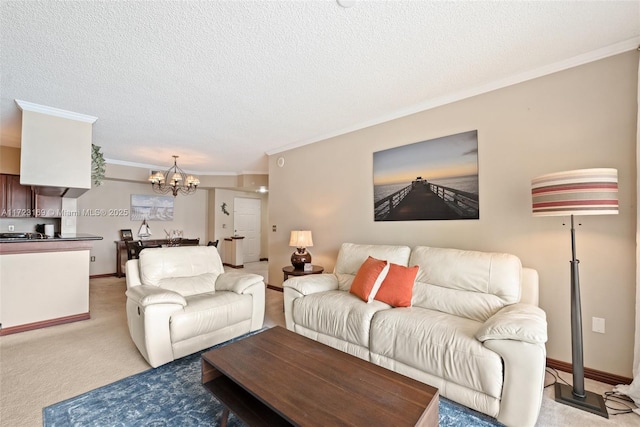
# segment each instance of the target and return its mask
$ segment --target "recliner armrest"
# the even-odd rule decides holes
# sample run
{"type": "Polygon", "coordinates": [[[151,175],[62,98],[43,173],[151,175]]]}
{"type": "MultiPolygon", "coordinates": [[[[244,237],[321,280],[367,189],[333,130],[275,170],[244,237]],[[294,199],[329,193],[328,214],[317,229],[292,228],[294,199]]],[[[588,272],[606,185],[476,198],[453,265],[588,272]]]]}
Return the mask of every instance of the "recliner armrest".
{"type": "Polygon", "coordinates": [[[126,275],[126,280],[127,290],[133,287],[142,285],[140,278],[139,263],[139,259],[135,259],[131,260],[128,260],[125,265],[126,275]]]}
{"type": "Polygon", "coordinates": [[[333,274],[314,274],[312,275],[291,277],[283,283],[283,287],[293,289],[302,295],[308,295],[326,291],[337,290],[339,287],[338,278],[333,274]]]}
{"type": "Polygon", "coordinates": [[[547,340],[547,328],[546,315],[544,311],[538,307],[530,304],[516,303],[503,308],[487,320],[476,333],[475,337],[483,343],[488,340],[516,340],[534,344],[544,344],[547,340]]]}
{"type": "Polygon", "coordinates": [[[220,274],[217,278],[215,284],[216,291],[232,291],[242,295],[247,289],[256,284],[263,283],[264,279],[261,275],[249,273],[229,272],[220,274]]]}
{"type": "Polygon", "coordinates": [[[145,285],[141,285],[130,288],[126,292],[126,297],[136,302],[140,306],[145,307],[156,304],[177,304],[183,307],[187,305],[185,298],[181,295],[175,292],[153,286],[145,285]]]}

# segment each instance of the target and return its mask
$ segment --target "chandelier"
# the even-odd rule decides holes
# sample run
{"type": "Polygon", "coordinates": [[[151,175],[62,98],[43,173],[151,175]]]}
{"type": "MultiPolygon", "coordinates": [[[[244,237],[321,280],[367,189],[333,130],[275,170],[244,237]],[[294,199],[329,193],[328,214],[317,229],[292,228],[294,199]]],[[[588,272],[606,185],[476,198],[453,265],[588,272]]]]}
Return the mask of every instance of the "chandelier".
{"type": "Polygon", "coordinates": [[[185,195],[193,194],[196,190],[200,182],[198,178],[192,175],[187,175],[182,169],[177,166],[177,159],[179,156],[173,155],[174,161],[174,165],[163,173],[161,172],[152,172],[148,179],[151,184],[154,191],[163,194],[172,193],[174,197],[178,195],[178,193],[185,195]]]}

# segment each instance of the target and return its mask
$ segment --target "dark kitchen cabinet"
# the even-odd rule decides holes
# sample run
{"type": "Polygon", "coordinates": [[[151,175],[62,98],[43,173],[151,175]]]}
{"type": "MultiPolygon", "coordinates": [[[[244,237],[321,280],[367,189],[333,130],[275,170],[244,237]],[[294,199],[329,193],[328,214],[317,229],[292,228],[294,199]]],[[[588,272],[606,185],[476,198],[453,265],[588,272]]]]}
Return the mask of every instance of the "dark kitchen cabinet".
{"type": "Polygon", "coordinates": [[[20,175],[0,174],[0,188],[1,192],[0,199],[1,206],[0,213],[0,217],[32,217],[33,199],[31,186],[25,186],[20,184],[20,175]]]}
{"type": "Polygon", "coordinates": [[[33,216],[43,218],[60,218],[62,215],[62,198],[55,196],[47,196],[38,194],[34,194],[34,208],[33,216]]]}

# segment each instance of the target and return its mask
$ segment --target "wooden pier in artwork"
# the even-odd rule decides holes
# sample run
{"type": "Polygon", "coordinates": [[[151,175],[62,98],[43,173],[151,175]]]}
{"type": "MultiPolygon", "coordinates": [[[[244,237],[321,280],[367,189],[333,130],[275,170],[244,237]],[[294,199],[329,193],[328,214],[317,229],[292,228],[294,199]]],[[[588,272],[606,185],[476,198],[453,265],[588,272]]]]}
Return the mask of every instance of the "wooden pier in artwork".
{"type": "Polygon", "coordinates": [[[479,219],[479,204],[478,195],[431,183],[418,177],[410,185],[375,203],[374,208],[375,221],[399,221],[422,220],[458,219],[479,219]]]}

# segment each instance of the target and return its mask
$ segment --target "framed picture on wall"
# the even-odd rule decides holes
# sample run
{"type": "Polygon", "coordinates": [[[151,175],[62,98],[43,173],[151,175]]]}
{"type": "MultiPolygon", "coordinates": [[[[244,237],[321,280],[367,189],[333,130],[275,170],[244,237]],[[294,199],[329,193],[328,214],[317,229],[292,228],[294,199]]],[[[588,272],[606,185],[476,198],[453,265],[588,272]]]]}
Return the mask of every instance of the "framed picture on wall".
{"type": "Polygon", "coordinates": [[[144,219],[158,221],[173,221],[174,209],[174,196],[141,195],[131,194],[131,201],[130,220],[135,221],[141,221],[144,219]]]}
{"type": "Polygon", "coordinates": [[[402,221],[468,219],[479,219],[478,135],[476,130],[423,141],[373,153],[374,221],[402,221]]]}
{"type": "Polygon", "coordinates": [[[127,241],[128,240],[133,240],[133,236],[132,231],[131,229],[121,229],[120,232],[120,236],[121,240],[127,241]]]}

